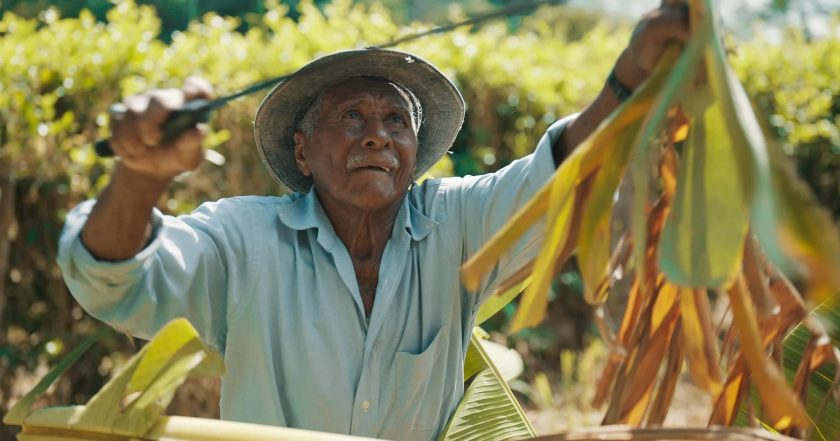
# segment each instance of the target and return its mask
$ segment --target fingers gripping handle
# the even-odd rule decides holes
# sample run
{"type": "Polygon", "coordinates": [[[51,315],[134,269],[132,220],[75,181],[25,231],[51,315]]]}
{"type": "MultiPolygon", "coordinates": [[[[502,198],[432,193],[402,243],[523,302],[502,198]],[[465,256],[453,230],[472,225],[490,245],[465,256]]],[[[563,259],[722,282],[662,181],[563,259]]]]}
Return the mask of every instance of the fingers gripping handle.
{"type": "MultiPolygon", "coordinates": [[[[200,99],[187,102],[181,109],[171,112],[162,127],[163,133],[163,141],[168,141],[175,138],[189,129],[199,124],[208,122],[212,110],[211,101],[200,99]]],[[[93,146],[97,155],[101,157],[109,157],[114,156],[114,152],[110,144],[110,138],[98,140],[93,146]]],[[[118,103],[111,106],[110,111],[112,117],[119,116],[129,111],[123,104],[118,103]]]]}
{"type": "Polygon", "coordinates": [[[111,157],[115,155],[110,145],[110,141],[109,137],[104,139],[101,139],[95,142],[94,147],[95,152],[97,156],[102,157],[111,157]]]}

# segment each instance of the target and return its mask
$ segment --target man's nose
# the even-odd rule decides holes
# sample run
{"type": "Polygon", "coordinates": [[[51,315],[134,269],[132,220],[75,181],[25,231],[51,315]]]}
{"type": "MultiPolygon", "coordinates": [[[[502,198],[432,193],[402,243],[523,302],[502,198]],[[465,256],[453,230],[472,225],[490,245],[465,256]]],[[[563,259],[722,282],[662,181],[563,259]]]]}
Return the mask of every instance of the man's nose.
{"type": "Polygon", "coordinates": [[[368,120],[365,128],[365,132],[363,141],[363,145],[369,148],[377,148],[379,149],[387,147],[391,141],[391,139],[384,122],[378,119],[368,120]]]}

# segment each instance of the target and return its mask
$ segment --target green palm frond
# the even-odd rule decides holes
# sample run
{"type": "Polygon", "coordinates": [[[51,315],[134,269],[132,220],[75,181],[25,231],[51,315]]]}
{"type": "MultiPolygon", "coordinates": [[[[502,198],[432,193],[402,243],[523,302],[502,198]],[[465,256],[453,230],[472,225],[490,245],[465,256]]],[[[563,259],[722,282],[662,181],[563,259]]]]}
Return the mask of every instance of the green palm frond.
{"type": "Polygon", "coordinates": [[[438,441],[501,441],[533,438],[537,435],[512,392],[480,343],[482,331],[477,327],[472,336],[465,366],[474,366],[480,363],[484,366],[474,377],[466,390],[463,398],[440,436],[438,441]]]}

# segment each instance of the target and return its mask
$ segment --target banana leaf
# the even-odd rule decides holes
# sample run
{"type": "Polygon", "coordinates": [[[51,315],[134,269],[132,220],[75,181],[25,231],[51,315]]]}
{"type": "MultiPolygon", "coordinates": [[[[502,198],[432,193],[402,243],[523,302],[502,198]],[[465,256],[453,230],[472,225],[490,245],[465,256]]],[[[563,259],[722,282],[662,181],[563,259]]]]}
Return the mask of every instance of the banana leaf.
{"type": "Polygon", "coordinates": [[[21,426],[25,419],[30,413],[37,399],[41,397],[54,382],[103,336],[104,330],[99,331],[85,340],[58,363],[47,375],[43,377],[35,387],[31,390],[9,410],[3,418],[3,424],[21,426]]]}
{"type": "Polygon", "coordinates": [[[531,281],[529,276],[522,281],[507,289],[501,292],[498,292],[485,301],[478,311],[474,325],[478,326],[494,315],[503,308],[528,287],[531,281]]]}
{"type": "Polygon", "coordinates": [[[738,331],[742,354],[752,375],[751,379],[755,384],[771,426],[781,429],[786,429],[790,427],[804,427],[808,425],[808,417],[789,384],[785,382],[784,376],[778,366],[766,357],[757,319],[750,303],[743,276],[739,276],[728,292],[732,308],[734,325],[738,331]]]}
{"type": "MultiPolygon", "coordinates": [[[[814,441],[825,441],[840,440],[840,382],[838,378],[840,367],[829,362],[810,372],[805,403],[807,412],[812,419],[813,427],[807,439],[814,441]]],[[[800,323],[784,340],[784,354],[783,363],[785,375],[792,382],[801,363],[805,352],[814,335],[806,323],[800,323]]],[[[835,299],[823,304],[814,311],[811,318],[824,323],[833,346],[840,347],[840,303],[835,299]]]]}
{"type": "Polygon", "coordinates": [[[480,331],[475,331],[471,337],[470,350],[480,358],[485,367],[473,378],[455,411],[437,441],[464,441],[468,440],[485,441],[502,441],[534,438],[536,434],[512,392],[507,385],[496,367],[483,348],[480,341],[480,331]]]}
{"type": "MultiPolygon", "coordinates": [[[[224,365],[219,355],[204,345],[195,330],[186,319],[176,319],[164,326],[147,345],[131,358],[125,367],[114,377],[84,406],[71,407],[66,419],[58,422],[65,436],[94,437],[136,437],[143,436],[157,421],[171,400],[177,387],[188,378],[199,375],[220,375],[224,373],[224,365]]],[[[31,424],[40,421],[55,424],[56,407],[32,411],[33,404],[59,376],[95,342],[93,337],[82,344],[60,363],[31,391],[22,399],[14,405],[4,419],[5,424],[22,425],[24,433],[38,432],[39,428],[31,424]]]]}
{"type": "Polygon", "coordinates": [[[771,142],[767,147],[772,175],[772,185],[766,189],[759,189],[757,203],[753,205],[752,227],[772,262],[787,272],[795,272],[804,277],[808,287],[807,294],[814,298],[814,304],[819,304],[836,293],[840,285],[840,234],[829,212],[820,206],[810,188],[797,174],[792,164],[784,156],[780,147],[771,142]]]}
{"type": "Polygon", "coordinates": [[[694,428],[670,428],[636,429],[625,426],[607,426],[603,427],[579,429],[563,434],[545,436],[538,439],[542,441],[677,441],[706,441],[710,440],[723,441],[794,441],[796,439],[775,434],[759,429],[753,429],[722,427],[694,428]]]}
{"type": "Polygon", "coordinates": [[[524,365],[520,355],[513,350],[501,345],[487,341],[488,335],[484,330],[477,326],[473,327],[473,334],[476,338],[470,342],[465,359],[464,370],[464,382],[466,383],[476,375],[485,369],[488,363],[485,358],[497,368],[506,382],[519,376],[522,372],[524,365]],[[482,355],[478,347],[473,344],[475,342],[481,342],[481,348],[486,356],[482,355]],[[512,350],[513,356],[510,355],[512,350]]]}
{"type": "MultiPolygon", "coordinates": [[[[634,192],[632,211],[632,232],[635,244],[633,257],[636,264],[636,273],[644,275],[648,272],[646,254],[648,246],[647,223],[651,175],[650,170],[651,158],[656,140],[660,138],[666,126],[668,113],[677,100],[679,94],[684,91],[687,83],[693,79],[692,71],[698,64],[709,30],[701,27],[695,33],[669,72],[667,77],[657,92],[656,101],[649,114],[645,118],[635,141],[638,147],[631,164],[631,174],[634,192]]],[[[640,290],[646,294],[652,288],[648,286],[646,277],[640,277],[640,290]]]]}
{"type": "Polygon", "coordinates": [[[713,396],[717,396],[721,393],[722,385],[719,356],[710,315],[710,304],[705,290],[689,289],[683,289],[681,297],[681,319],[683,330],[683,340],[686,353],[686,361],[693,380],[696,385],[708,392],[713,396]]]}
{"type": "MultiPolygon", "coordinates": [[[[153,441],[175,440],[194,441],[250,439],[255,440],[320,441],[347,441],[368,439],[357,437],[251,424],[182,417],[161,416],[180,384],[188,378],[195,376],[220,375],[225,371],[220,357],[202,343],[197,333],[186,319],[176,319],[166,325],[84,406],[53,407],[33,410],[34,404],[53,382],[97,341],[101,332],[88,339],[68,355],[4,416],[4,424],[22,426],[19,441],[75,441],[95,439],[107,439],[116,441],[142,439],[153,441]]],[[[461,440],[465,439],[508,440],[535,437],[534,431],[494,363],[489,357],[480,340],[485,334],[476,326],[469,349],[465,369],[473,379],[464,398],[449,423],[442,439],[461,440]]],[[[491,303],[488,311],[502,307],[491,303]]]]}

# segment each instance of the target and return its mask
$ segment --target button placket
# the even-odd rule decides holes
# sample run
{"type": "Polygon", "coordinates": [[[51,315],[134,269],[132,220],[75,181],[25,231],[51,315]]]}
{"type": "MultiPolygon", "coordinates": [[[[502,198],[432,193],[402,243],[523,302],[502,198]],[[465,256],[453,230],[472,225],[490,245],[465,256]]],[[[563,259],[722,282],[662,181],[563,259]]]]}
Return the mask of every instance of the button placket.
{"type": "Polygon", "coordinates": [[[378,351],[376,351],[377,345],[374,343],[366,353],[363,360],[363,368],[356,392],[356,399],[352,419],[352,426],[351,434],[371,437],[375,437],[377,434],[379,395],[381,386],[377,380],[380,376],[378,351]]]}
{"type": "Polygon", "coordinates": [[[382,257],[383,265],[380,269],[380,281],[377,291],[370,322],[368,326],[368,332],[365,351],[370,349],[377,340],[381,329],[388,317],[387,312],[390,308],[396,295],[396,290],[399,282],[402,278],[405,267],[409,259],[410,241],[409,234],[405,233],[389,240],[382,257]]]}
{"type": "Polygon", "coordinates": [[[379,419],[379,404],[381,400],[382,376],[380,354],[380,337],[382,329],[389,316],[387,312],[391,307],[396,294],[397,285],[402,278],[404,268],[409,258],[410,238],[406,232],[390,239],[384,251],[380,271],[380,282],[378,286],[372,313],[368,324],[364,351],[362,371],[356,391],[356,399],[352,419],[352,434],[372,437],[376,437],[383,423],[379,419]]]}

